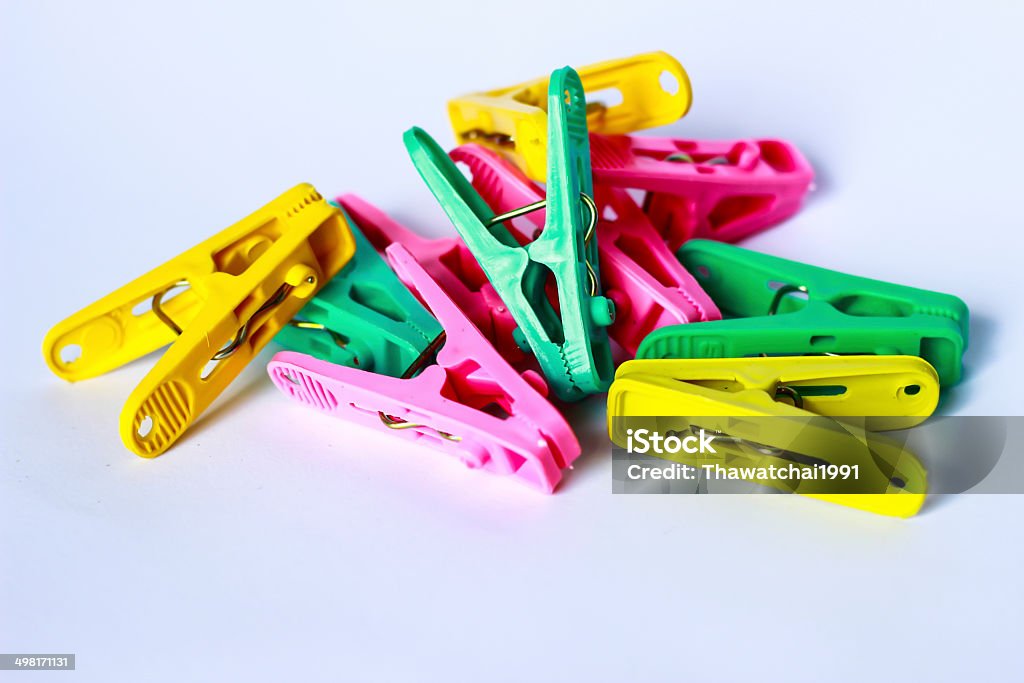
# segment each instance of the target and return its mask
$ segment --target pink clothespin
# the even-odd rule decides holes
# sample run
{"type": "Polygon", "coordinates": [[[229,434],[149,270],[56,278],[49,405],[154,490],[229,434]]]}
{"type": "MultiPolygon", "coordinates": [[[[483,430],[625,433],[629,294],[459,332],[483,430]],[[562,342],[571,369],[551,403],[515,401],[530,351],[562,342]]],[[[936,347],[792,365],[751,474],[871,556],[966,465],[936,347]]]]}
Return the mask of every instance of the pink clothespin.
{"type": "Polygon", "coordinates": [[[813,180],[813,168],[794,146],[781,140],[700,141],[632,136],[612,136],[591,134],[592,167],[595,185],[643,190],[648,192],[643,210],[674,253],[688,239],[704,238],[727,242],[734,242],[778,223],[798,210],[813,180]]]}
{"type": "Polygon", "coordinates": [[[518,326],[464,242],[458,237],[431,239],[423,237],[397,222],[381,210],[356,195],[348,194],[335,198],[357,223],[364,234],[377,250],[383,252],[392,242],[403,245],[480,331],[510,363],[519,364],[529,357],[514,340],[512,332],[518,326]]]}
{"type": "Polygon", "coordinates": [[[365,425],[394,430],[396,434],[452,454],[469,467],[512,476],[550,494],[561,479],[561,470],[571,464],[581,452],[580,444],[560,413],[545,398],[547,388],[542,378],[532,370],[521,373],[510,366],[405,247],[395,243],[384,252],[393,268],[433,313],[445,330],[401,379],[333,364],[294,352],[280,352],[269,362],[268,373],[277,387],[289,397],[327,413],[348,418],[365,425]],[[437,350],[436,363],[429,364],[432,351],[437,350]]]}
{"type": "MultiPolygon", "coordinates": [[[[597,229],[600,270],[605,294],[616,303],[616,319],[609,329],[610,336],[632,359],[640,343],[651,331],[661,326],[721,319],[721,314],[714,303],[676,258],[626,191],[613,188],[598,188],[596,200],[600,212],[597,229]]],[[[544,199],[543,192],[516,167],[491,150],[475,144],[465,144],[449,153],[454,161],[466,164],[472,173],[472,184],[494,211],[500,214],[544,199]]],[[[513,219],[512,230],[520,240],[526,240],[543,227],[544,215],[541,210],[513,219]]]]}

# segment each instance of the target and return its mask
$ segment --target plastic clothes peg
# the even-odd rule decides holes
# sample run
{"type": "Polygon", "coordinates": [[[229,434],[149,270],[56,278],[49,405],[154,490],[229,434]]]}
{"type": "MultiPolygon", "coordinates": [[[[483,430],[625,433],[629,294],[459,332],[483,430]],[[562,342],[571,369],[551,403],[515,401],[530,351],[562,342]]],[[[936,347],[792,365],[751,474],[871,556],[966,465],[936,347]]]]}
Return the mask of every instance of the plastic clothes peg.
{"type": "Polygon", "coordinates": [[[910,428],[924,421],[934,411],[940,391],[935,370],[924,359],[908,356],[817,356],[731,359],[644,360],[625,362],[619,369],[608,396],[609,435],[616,444],[626,445],[632,427],[650,426],[663,433],[697,433],[701,430],[714,435],[715,455],[662,453],[657,456],[699,467],[716,462],[735,467],[796,464],[805,465],[858,465],[858,477],[847,486],[835,482],[770,479],[756,482],[879,514],[908,517],[919,511],[927,490],[927,473],[915,456],[896,442],[871,432],[879,430],[910,428]]]}
{"type": "Polygon", "coordinates": [[[704,238],[733,243],[772,226],[797,212],[812,184],[814,173],[809,163],[791,143],[772,139],[724,141],[701,141],[633,136],[591,135],[592,164],[595,185],[646,191],[643,209],[673,252],[691,238],[704,238]]]}
{"type": "Polygon", "coordinates": [[[561,414],[538,392],[545,389],[542,378],[530,371],[521,374],[505,362],[443,290],[400,244],[389,247],[386,253],[397,274],[414,289],[446,331],[433,346],[437,353],[434,365],[425,354],[399,379],[332,364],[295,352],[278,352],[267,368],[273,382],[286,396],[330,414],[347,418],[367,426],[392,430],[396,435],[442,450],[460,459],[466,466],[512,476],[550,494],[561,479],[561,470],[571,464],[580,453],[580,446],[561,414]]]}
{"type": "MultiPolygon", "coordinates": [[[[654,329],[667,325],[720,319],[721,315],[714,303],[668,249],[634,201],[622,190],[597,188],[599,215],[597,228],[600,269],[604,294],[615,303],[616,317],[608,331],[611,338],[632,358],[643,338],[654,329]]],[[[454,161],[466,164],[472,174],[471,182],[493,211],[503,213],[543,200],[543,191],[516,167],[495,153],[479,145],[470,144],[458,147],[449,154],[454,161]]],[[[545,215],[541,210],[515,219],[528,222],[522,229],[513,220],[509,229],[520,243],[525,243],[544,228],[545,215]]]]}
{"type": "Polygon", "coordinates": [[[54,373],[70,382],[95,377],[169,344],[169,348],[130,395],[120,416],[120,434],[125,445],[139,456],[154,457],[168,449],[289,319],[350,259],[355,245],[342,211],[329,205],[312,186],[304,184],[290,190],[248,217],[85,308],[53,327],[43,342],[44,357],[54,373]]]}
{"type": "MultiPolygon", "coordinates": [[[[691,90],[687,74],[677,60],[663,52],[654,52],[582,67],[578,72],[588,99],[586,123],[591,132],[609,134],[621,134],[672,123],[687,114],[691,101],[691,90]]],[[[513,86],[451,99],[447,107],[458,144],[476,142],[502,153],[534,180],[545,182],[549,168],[547,163],[549,92],[549,79],[544,77],[513,86]]]]}
{"type": "Polygon", "coordinates": [[[595,231],[598,216],[591,185],[584,94],[578,76],[567,66],[551,74],[548,113],[549,136],[548,155],[550,181],[547,186],[545,229],[535,240],[522,247],[502,221],[541,208],[540,204],[496,216],[448,156],[427,133],[415,127],[406,132],[403,140],[418,171],[442,206],[518,324],[519,336],[533,351],[554,393],[563,400],[577,400],[606,389],[612,379],[613,365],[606,328],[614,319],[614,304],[600,293],[600,278],[595,231]],[[557,309],[549,300],[546,289],[549,278],[554,278],[558,299],[557,309]]]}
{"type": "Polygon", "coordinates": [[[968,343],[968,310],[964,302],[955,296],[849,275],[712,241],[692,239],[676,255],[718,305],[726,319],[695,325],[672,326],[655,330],[639,345],[638,358],[735,358],[760,355],[829,354],[919,355],[935,367],[944,387],[956,384],[961,378],[963,353],[968,343]]]}
{"type": "Polygon", "coordinates": [[[346,215],[355,243],[354,257],[301,310],[292,321],[277,334],[276,341],[290,350],[305,353],[330,362],[397,377],[409,367],[442,331],[439,324],[396,276],[350,216],[346,215]]]}

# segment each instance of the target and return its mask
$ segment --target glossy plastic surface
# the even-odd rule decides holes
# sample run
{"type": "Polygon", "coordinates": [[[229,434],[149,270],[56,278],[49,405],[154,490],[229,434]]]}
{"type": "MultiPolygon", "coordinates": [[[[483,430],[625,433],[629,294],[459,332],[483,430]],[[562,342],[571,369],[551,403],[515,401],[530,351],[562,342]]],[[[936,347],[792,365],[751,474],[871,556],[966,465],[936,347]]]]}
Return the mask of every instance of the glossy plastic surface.
{"type": "Polygon", "coordinates": [[[711,463],[753,468],[792,463],[858,466],[857,481],[850,481],[849,490],[872,493],[836,493],[845,487],[823,480],[784,481],[776,478],[750,481],[882,515],[909,517],[919,512],[927,493],[927,474],[919,459],[901,444],[868,430],[909,428],[926,420],[937,404],[939,389],[936,373],[923,359],[907,356],[852,356],[686,360],[644,360],[627,362],[620,367],[608,395],[609,438],[622,447],[627,443],[627,425],[641,424],[636,418],[650,416],[656,429],[678,433],[704,430],[715,434],[715,455],[658,454],[664,458],[699,467],[711,463]],[[798,395],[802,408],[790,404],[798,395]]]}
{"type": "Polygon", "coordinates": [[[673,252],[689,239],[705,238],[728,242],[735,242],[772,226],[792,215],[800,208],[813,182],[813,169],[793,144],[775,139],[720,141],[704,141],[649,137],[591,135],[591,146],[594,181],[596,185],[645,191],[644,211],[673,252]]]}
{"type": "MultiPolygon", "coordinates": [[[[633,358],[642,339],[654,329],[667,325],[720,319],[721,315],[714,303],[668,249],[635,202],[623,190],[598,188],[596,201],[600,211],[597,227],[600,270],[604,294],[616,304],[616,319],[608,329],[609,335],[623,350],[628,358],[633,358]]],[[[472,174],[471,182],[493,211],[501,213],[544,199],[543,191],[517,168],[495,153],[479,145],[467,144],[455,149],[449,154],[454,161],[465,164],[472,174]]],[[[544,229],[545,214],[542,209],[509,222],[508,228],[523,245],[544,229]]]]}
{"type": "MultiPolygon", "coordinates": [[[[696,402],[693,406],[678,401],[673,404],[688,416],[694,410],[706,410],[709,406],[699,403],[708,395],[731,411],[746,405],[756,411],[770,409],[784,415],[791,412],[793,399],[777,393],[779,387],[784,386],[798,393],[804,410],[823,416],[863,418],[873,430],[907,429],[917,425],[933,414],[939,400],[940,386],[935,369],[921,358],[913,356],[794,356],[746,358],[635,360],[622,364],[616,374],[616,383],[624,377],[644,375],[652,383],[670,390],[681,382],[725,393],[705,393],[687,396],[696,402]]],[[[665,407],[654,394],[631,394],[619,388],[610,391],[608,419],[624,415],[661,415],[665,407]]]]}
{"type": "MultiPolygon", "coordinates": [[[[691,103],[691,88],[686,72],[676,59],[664,52],[654,52],[582,67],[578,71],[588,101],[587,124],[592,133],[621,134],[671,123],[686,115],[691,103]]],[[[543,77],[514,86],[464,96],[448,101],[448,111],[458,144],[477,142],[505,155],[531,178],[543,182],[547,179],[548,111],[549,78],[543,77]]]]}
{"type": "Polygon", "coordinates": [[[561,479],[561,470],[571,464],[580,453],[580,446],[561,414],[538,392],[546,390],[542,379],[533,372],[520,373],[505,362],[443,290],[401,245],[392,245],[386,252],[397,274],[412,287],[444,327],[447,336],[435,362],[410,379],[393,378],[333,364],[294,352],[278,352],[267,368],[273,382],[288,397],[322,411],[373,427],[392,431],[397,436],[442,450],[470,467],[512,476],[544,492],[551,493],[561,479]]]}
{"type": "Polygon", "coordinates": [[[329,205],[311,185],[299,185],[248,217],[85,308],[53,327],[44,339],[43,354],[54,373],[70,382],[97,376],[170,344],[169,348],[129,396],[120,417],[120,433],[125,446],[140,456],[154,457],[168,449],[278,331],[351,258],[355,243],[341,210],[329,205]],[[150,301],[163,295],[162,311],[172,324],[160,319],[150,301]],[[172,289],[185,281],[189,287],[172,298],[172,289]]]}
{"type": "Polygon", "coordinates": [[[288,349],[311,355],[330,362],[397,377],[404,373],[442,330],[440,325],[398,278],[352,219],[346,214],[355,242],[355,255],[336,276],[302,308],[292,321],[279,332],[275,340],[288,349]]]}
{"type": "Polygon", "coordinates": [[[563,400],[576,400],[607,389],[614,371],[606,327],[614,321],[614,305],[597,291],[589,291],[588,269],[600,283],[596,237],[588,236],[588,226],[595,217],[584,201],[593,195],[589,167],[589,151],[583,91],[576,73],[566,67],[551,74],[548,115],[549,136],[548,159],[550,173],[547,187],[545,228],[537,238],[523,247],[503,223],[494,221],[495,214],[436,142],[422,130],[414,127],[404,134],[404,143],[418,171],[443,208],[517,322],[522,341],[531,348],[554,393],[563,400]],[[546,289],[552,278],[558,294],[558,308],[551,305],[546,289]]]}
{"type": "Polygon", "coordinates": [[[518,366],[529,358],[515,340],[513,333],[516,328],[515,320],[496,292],[465,243],[458,236],[432,239],[422,236],[399,223],[380,209],[361,198],[350,194],[336,199],[353,218],[365,236],[380,253],[395,242],[406,248],[508,362],[518,366]]]}
{"type": "Polygon", "coordinates": [[[921,356],[934,366],[944,387],[956,384],[962,376],[962,357],[968,341],[968,310],[964,302],[955,296],[849,275],[716,242],[694,239],[683,246],[676,255],[701,284],[728,319],[695,325],[673,326],[656,330],[643,341],[637,355],[641,358],[707,358],[831,353],[921,356]]]}

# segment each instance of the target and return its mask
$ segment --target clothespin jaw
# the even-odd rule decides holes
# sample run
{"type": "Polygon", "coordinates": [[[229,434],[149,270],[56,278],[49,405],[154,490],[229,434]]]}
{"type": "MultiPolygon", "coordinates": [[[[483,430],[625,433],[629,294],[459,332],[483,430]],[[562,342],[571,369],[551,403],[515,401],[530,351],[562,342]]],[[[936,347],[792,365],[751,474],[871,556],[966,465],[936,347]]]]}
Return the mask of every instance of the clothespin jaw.
{"type": "Polygon", "coordinates": [[[404,372],[442,331],[435,318],[431,316],[397,277],[349,215],[344,214],[354,237],[355,249],[353,257],[325,287],[305,305],[292,321],[277,334],[276,341],[291,350],[302,352],[330,362],[397,377],[404,372]]]}
{"type": "Polygon", "coordinates": [[[280,352],[267,367],[274,384],[287,396],[332,415],[343,416],[368,426],[392,430],[397,435],[448,452],[470,467],[512,476],[550,494],[561,479],[561,473],[580,453],[579,443],[560,414],[542,395],[547,390],[540,376],[530,371],[521,374],[504,361],[442,289],[400,244],[389,247],[386,253],[398,276],[411,285],[445,330],[435,364],[419,363],[399,379],[332,364],[294,352],[280,352]]]}
{"type": "Polygon", "coordinates": [[[900,444],[866,430],[911,428],[928,418],[937,404],[939,389],[937,374],[923,359],[907,356],[852,356],[844,357],[804,357],[695,360],[640,360],[624,363],[617,372],[608,396],[608,429],[613,442],[625,447],[635,427],[652,428],[662,433],[713,433],[715,455],[662,453],[657,456],[699,467],[717,462],[735,467],[763,467],[771,461],[809,465],[858,465],[858,477],[847,488],[825,480],[792,481],[751,479],[758,483],[885,515],[908,517],[919,511],[927,490],[927,473],[916,457],[900,444]]]}
{"type": "Polygon", "coordinates": [[[706,240],[691,240],[676,255],[718,305],[724,316],[740,317],[696,325],[666,327],[654,331],[643,341],[637,354],[641,358],[706,358],[754,356],[762,354],[865,354],[921,356],[936,368],[943,386],[950,386],[961,380],[962,356],[967,344],[968,310],[964,302],[955,296],[854,276],[706,240]]]}
{"type": "MultiPolygon", "coordinates": [[[[563,400],[577,400],[606,389],[611,380],[613,366],[606,328],[614,320],[614,305],[600,293],[600,277],[595,232],[597,217],[589,171],[589,155],[583,89],[576,74],[568,66],[551,74],[548,116],[549,132],[548,157],[550,172],[547,188],[545,228],[536,239],[522,247],[503,222],[513,215],[496,216],[444,151],[425,132],[415,127],[407,131],[403,139],[417,170],[440,203],[517,322],[522,338],[529,344],[554,392],[563,400]],[[557,290],[558,308],[553,307],[544,288],[553,276],[557,290]]],[[[532,211],[540,206],[523,207],[532,211]]]]}
{"type": "Polygon", "coordinates": [[[130,395],[120,416],[120,433],[126,446],[140,456],[153,457],[167,450],[269,340],[351,257],[354,247],[348,225],[339,210],[327,204],[311,185],[299,185],[248,217],[85,308],[53,327],[44,339],[43,352],[51,371],[64,379],[75,381],[100,375],[170,343],[170,347],[130,395]],[[170,291],[188,285],[188,289],[171,299],[167,296],[170,291]],[[67,355],[72,348],[79,356],[67,355]]]}
{"type": "MultiPolygon", "coordinates": [[[[616,316],[607,332],[629,358],[634,357],[641,341],[654,329],[667,325],[720,319],[721,315],[714,303],[670,251],[640,209],[624,190],[597,187],[595,191],[599,215],[597,227],[599,260],[603,292],[615,304],[616,316]]],[[[480,145],[468,144],[456,148],[449,154],[454,162],[465,164],[472,173],[471,183],[494,211],[503,214],[544,199],[542,190],[521,171],[496,153],[480,145]]],[[[519,243],[524,244],[543,230],[545,219],[544,211],[536,211],[519,217],[528,224],[520,229],[513,221],[508,227],[519,243]]]]}
{"type": "Polygon", "coordinates": [[[506,360],[515,365],[528,357],[516,341],[513,334],[517,327],[511,313],[497,294],[466,244],[458,237],[431,239],[420,236],[399,223],[375,206],[355,195],[341,195],[337,200],[354,219],[377,251],[382,253],[392,242],[404,246],[502,355],[506,360]]]}
{"type": "MultiPolygon", "coordinates": [[[[586,122],[590,131],[607,134],[619,134],[669,124],[683,117],[690,107],[692,96],[688,76],[677,60],[663,52],[652,52],[622,59],[607,61],[578,69],[582,86],[592,101],[587,108],[586,122]],[[606,95],[622,98],[620,102],[604,102],[594,98],[606,95]]],[[[449,114],[458,144],[479,143],[501,153],[511,160],[531,178],[543,182],[547,177],[547,147],[549,78],[539,78],[519,85],[455,98],[448,103],[449,114]]]]}
{"type": "MultiPolygon", "coordinates": [[[[919,424],[932,415],[939,399],[940,387],[937,373],[927,361],[915,356],[788,356],[740,358],[641,360],[628,361],[619,367],[615,381],[641,375],[645,382],[672,390],[680,383],[687,383],[706,390],[696,390],[685,397],[694,403],[690,406],[676,401],[675,406],[685,414],[708,414],[721,409],[723,415],[799,415],[796,410],[837,418],[860,418],[872,430],[907,429],[919,424]]],[[[659,415],[667,409],[646,393],[630,394],[621,388],[615,392],[621,404],[609,399],[609,418],[619,415],[659,415]]]]}
{"type": "Polygon", "coordinates": [[[591,143],[594,180],[596,185],[646,191],[644,211],[673,252],[692,238],[708,238],[733,243],[781,222],[799,209],[813,182],[813,169],[796,147],[786,141],[770,139],[722,141],[702,141],[632,136],[591,135],[591,143]]]}

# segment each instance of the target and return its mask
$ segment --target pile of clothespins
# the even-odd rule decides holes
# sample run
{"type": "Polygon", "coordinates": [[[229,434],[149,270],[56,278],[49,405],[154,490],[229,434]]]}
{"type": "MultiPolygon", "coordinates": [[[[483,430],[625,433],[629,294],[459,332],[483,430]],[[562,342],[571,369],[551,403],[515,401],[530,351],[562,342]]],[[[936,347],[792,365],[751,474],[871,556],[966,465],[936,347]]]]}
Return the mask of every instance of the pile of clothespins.
{"type": "MultiPolygon", "coordinates": [[[[954,296],[861,278],[749,251],[729,244],[778,223],[798,210],[813,181],[813,170],[793,145],[779,140],[700,141],[626,135],[679,120],[690,108],[688,75],[672,56],[658,52],[572,70],[569,66],[522,85],[456,98],[447,105],[459,145],[448,154],[424,131],[413,127],[403,138],[413,164],[460,236],[425,239],[353,194],[328,203],[311,185],[298,186],[237,223],[54,326],[44,341],[45,360],[58,376],[73,381],[96,376],[169,344],[169,348],[127,400],[120,419],[121,438],[131,451],[150,458],[165,452],[271,339],[289,349],[275,354],[267,369],[284,395],[316,409],[444,450],[470,466],[514,477],[550,493],[582,449],[556,405],[608,391],[610,437],[621,444],[621,416],[882,416],[887,429],[913,426],[932,414],[942,387],[958,383],[967,335],[968,308],[954,296]],[[618,102],[599,101],[610,92],[618,102]]],[[[890,514],[914,514],[924,495],[924,468],[903,461],[884,474],[900,490],[898,505],[850,503],[890,514]]]]}

